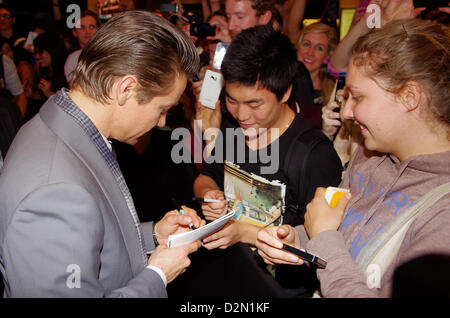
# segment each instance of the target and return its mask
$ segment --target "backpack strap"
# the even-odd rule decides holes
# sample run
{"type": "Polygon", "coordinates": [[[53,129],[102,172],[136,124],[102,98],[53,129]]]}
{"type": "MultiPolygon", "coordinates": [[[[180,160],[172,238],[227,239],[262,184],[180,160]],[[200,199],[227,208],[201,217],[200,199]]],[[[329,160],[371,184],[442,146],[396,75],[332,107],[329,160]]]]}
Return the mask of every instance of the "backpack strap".
{"type": "Polygon", "coordinates": [[[304,223],[304,214],[307,204],[306,199],[308,188],[308,171],[307,169],[311,152],[321,142],[329,140],[319,129],[315,128],[303,119],[301,127],[286,153],[286,157],[284,161],[283,170],[287,179],[286,200],[285,212],[283,218],[283,223],[294,226],[304,223]]]}

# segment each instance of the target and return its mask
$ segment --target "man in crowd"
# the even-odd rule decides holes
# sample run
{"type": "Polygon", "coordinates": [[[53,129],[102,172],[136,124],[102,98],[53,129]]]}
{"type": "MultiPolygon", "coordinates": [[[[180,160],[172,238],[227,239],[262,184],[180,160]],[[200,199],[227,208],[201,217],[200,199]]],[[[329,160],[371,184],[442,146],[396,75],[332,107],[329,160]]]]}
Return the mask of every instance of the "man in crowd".
{"type": "MultiPolygon", "coordinates": [[[[239,219],[218,232],[203,240],[206,249],[227,248],[239,242],[255,245],[258,231],[261,227],[281,222],[292,224],[302,224],[306,205],[313,197],[317,186],[336,186],[340,183],[342,167],[340,160],[328,138],[292,110],[287,103],[291,94],[293,81],[297,71],[297,63],[296,50],[286,36],[267,25],[260,25],[243,31],[233,40],[225,56],[221,69],[225,83],[224,91],[227,110],[236,121],[239,128],[221,127],[223,143],[216,137],[215,147],[211,157],[216,157],[220,152],[234,167],[219,160],[206,160],[202,167],[201,173],[194,183],[195,196],[221,201],[202,204],[202,212],[207,220],[213,220],[223,215],[230,207],[233,200],[236,205],[238,192],[242,194],[242,202],[247,201],[246,222],[239,219]],[[260,180],[283,183],[287,190],[268,194],[274,206],[264,206],[263,217],[250,217],[265,201],[260,195],[266,191],[267,185],[262,185],[259,189],[260,180]],[[242,175],[245,182],[231,181],[236,175],[242,175]],[[228,180],[224,175],[224,170],[232,172],[228,180]],[[274,220],[274,211],[278,211],[278,217],[274,220]],[[230,146],[230,140],[235,142],[230,146]]],[[[314,279],[314,273],[307,273],[307,267],[302,267],[306,273],[285,277],[284,282],[291,283],[300,280],[298,284],[285,285],[295,296],[308,295],[314,291],[314,279]]]]}
{"type": "Polygon", "coordinates": [[[68,56],[64,66],[64,72],[67,82],[70,85],[72,78],[73,72],[76,66],[80,55],[83,48],[87,45],[88,41],[92,38],[93,34],[97,31],[98,27],[97,15],[91,11],[87,10],[82,12],[79,19],[75,22],[75,27],[72,31],[73,36],[76,38],[79,44],[80,48],[72,53],[68,56]]]}
{"type": "Polygon", "coordinates": [[[158,222],[140,223],[129,191],[111,148],[110,138],[134,145],[139,137],[155,126],[163,126],[168,109],[178,103],[187,81],[198,68],[198,56],[190,39],[168,22],[148,12],[140,11],[129,11],[112,19],[99,29],[83,51],[74,74],[72,90],[60,90],[43,105],[38,115],[20,130],[9,150],[0,179],[0,269],[5,285],[5,297],[167,297],[166,286],[190,265],[188,255],[200,247],[199,241],[173,248],[166,247],[168,235],[189,230],[190,223],[197,227],[201,225],[201,220],[193,210],[186,208],[187,215],[181,215],[176,211],[170,211],[158,222]]]}
{"type": "Polygon", "coordinates": [[[226,0],[225,4],[225,8],[227,19],[227,23],[219,19],[212,19],[210,24],[218,26],[218,31],[214,39],[219,40],[225,43],[230,43],[232,39],[238,35],[242,30],[259,25],[267,24],[271,22],[273,17],[273,13],[275,9],[275,0],[226,0]]]}

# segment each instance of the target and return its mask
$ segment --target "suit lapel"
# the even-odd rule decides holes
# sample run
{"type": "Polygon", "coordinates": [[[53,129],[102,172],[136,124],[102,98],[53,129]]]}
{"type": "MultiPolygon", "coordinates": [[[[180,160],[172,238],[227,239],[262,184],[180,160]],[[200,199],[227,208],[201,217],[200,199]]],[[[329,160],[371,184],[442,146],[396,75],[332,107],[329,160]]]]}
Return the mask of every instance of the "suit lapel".
{"type": "Polygon", "coordinates": [[[113,174],[99,151],[93,142],[85,132],[72,117],[67,114],[50,99],[47,103],[43,105],[40,111],[40,115],[43,121],[73,152],[92,174],[104,193],[117,220],[128,252],[132,269],[135,277],[143,269],[142,254],[141,247],[133,219],[121,190],[113,174]]]}

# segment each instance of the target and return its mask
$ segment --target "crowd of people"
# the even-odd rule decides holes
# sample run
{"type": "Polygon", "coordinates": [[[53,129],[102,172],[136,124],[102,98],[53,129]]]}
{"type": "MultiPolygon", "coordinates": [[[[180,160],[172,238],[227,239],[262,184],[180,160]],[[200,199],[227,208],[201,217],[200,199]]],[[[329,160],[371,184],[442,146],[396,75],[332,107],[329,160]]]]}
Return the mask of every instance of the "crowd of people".
{"type": "Polygon", "coordinates": [[[439,281],[443,286],[450,275],[434,279],[433,269],[449,264],[450,252],[450,72],[448,19],[430,20],[450,14],[450,8],[415,8],[412,0],[361,0],[348,34],[340,41],[335,21],[324,19],[306,26],[303,22],[307,7],[307,0],[201,0],[201,10],[186,10],[178,0],[174,11],[139,9],[133,1],[99,1],[98,12],[82,11],[70,32],[59,32],[45,23],[35,23],[26,38],[15,32],[15,11],[5,5],[0,6],[1,89],[0,106],[0,267],[5,297],[250,297],[364,297],[449,296],[449,289],[430,284],[439,281]],[[199,241],[177,247],[167,248],[168,235],[189,231],[189,224],[199,227],[246,203],[247,214],[235,216],[225,227],[199,241]],[[203,106],[200,96],[208,69],[223,76],[224,85],[214,108],[203,106]],[[189,160],[175,163],[173,131],[181,128],[188,132],[182,148],[189,160]],[[326,260],[324,269],[282,249],[285,243],[326,260]],[[326,187],[340,187],[350,190],[333,208],[325,200],[326,187]],[[423,288],[410,295],[410,276],[429,271],[422,280],[423,288]],[[198,34],[192,30],[203,22],[214,29],[214,34],[198,34]],[[380,25],[372,29],[367,21],[375,17],[369,6],[377,5],[380,25]],[[434,263],[411,266],[404,266],[431,255],[434,263]],[[220,67],[216,65],[219,44],[227,50],[220,67]],[[182,204],[187,215],[178,214],[173,199],[182,204]],[[106,15],[105,5],[117,8],[106,15]],[[192,197],[212,200],[200,203],[192,197]]]}

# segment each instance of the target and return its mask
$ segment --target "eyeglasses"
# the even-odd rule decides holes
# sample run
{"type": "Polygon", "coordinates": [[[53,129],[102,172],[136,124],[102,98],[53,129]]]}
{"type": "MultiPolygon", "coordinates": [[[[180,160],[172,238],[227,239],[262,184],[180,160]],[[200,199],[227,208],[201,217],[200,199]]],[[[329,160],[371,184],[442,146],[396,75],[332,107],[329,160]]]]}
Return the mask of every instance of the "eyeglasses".
{"type": "Polygon", "coordinates": [[[81,30],[90,29],[88,30],[93,30],[97,29],[97,26],[93,25],[86,26],[82,25],[80,27],[76,27],[76,29],[81,30]]]}
{"type": "Polygon", "coordinates": [[[12,15],[8,14],[0,14],[0,18],[4,18],[7,19],[14,17],[12,15]]]}

